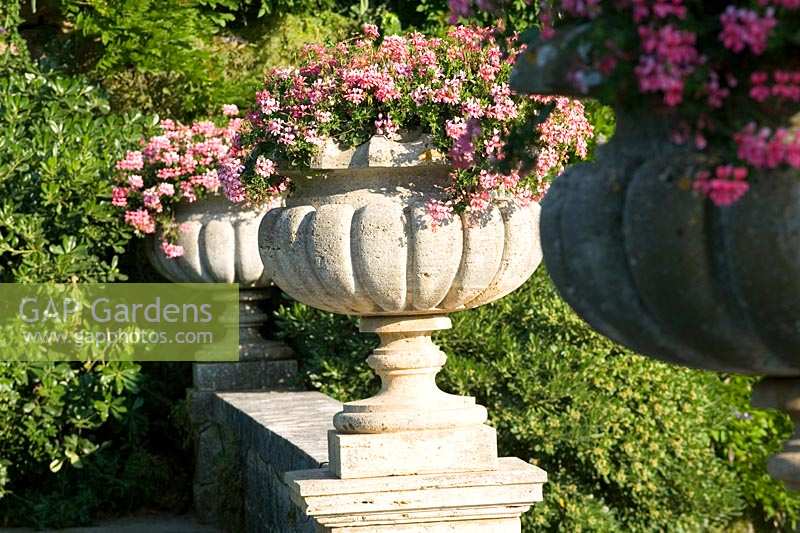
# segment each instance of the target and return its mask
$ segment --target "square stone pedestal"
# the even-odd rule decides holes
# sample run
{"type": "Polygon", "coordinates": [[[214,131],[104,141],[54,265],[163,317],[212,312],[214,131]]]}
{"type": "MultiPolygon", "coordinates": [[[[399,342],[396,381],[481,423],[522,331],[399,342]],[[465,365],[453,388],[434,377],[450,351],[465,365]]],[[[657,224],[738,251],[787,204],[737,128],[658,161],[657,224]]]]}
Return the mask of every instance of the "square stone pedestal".
{"type": "Polygon", "coordinates": [[[520,531],[520,515],[542,499],[543,485],[548,478],[544,471],[517,458],[502,458],[497,460],[497,469],[488,471],[409,475],[351,479],[339,479],[328,469],[308,470],[289,472],[284,476],[293,501],[319,525],[319,531],[326,533],[411,532],[440,533],[512,533],[520,531]]]}
{"type": "Polygon", "coordinates": [[[328,433],[328,446],[330,457],[330,469],[333,474],[342,479],[435,473],[493,470],[497,468],[497,446],[496,429],[486,425],[478,425],[473,427],[447,429],[369,434],[344,434],[333,430],[328,433]]]}

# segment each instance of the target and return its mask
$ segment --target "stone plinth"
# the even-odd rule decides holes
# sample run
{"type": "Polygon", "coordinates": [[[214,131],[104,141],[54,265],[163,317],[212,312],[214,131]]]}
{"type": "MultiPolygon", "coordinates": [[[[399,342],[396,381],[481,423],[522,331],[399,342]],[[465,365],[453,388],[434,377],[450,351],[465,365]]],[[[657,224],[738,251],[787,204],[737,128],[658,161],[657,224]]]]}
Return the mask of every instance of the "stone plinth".
{"type": "Polygon", "coordinates": [[[329,432],[330,468],[332,473],[342,479],[444,472],[468,472],[482,470],[491,470],[497,467],[496,431],[485,424],[473,427],[438,430],[414,431],[374,434],[343,434],[336,431],[329,432]]]}
{"type": "Polygon", "coordinates": [[[193,385],[198,390],[228,391],[282,389],[290,388],[295,384],[297,368],[297,363],[294,359],[294,354],[290,348],[280,341],[264,340],[257,354],[251,350],[244,353],[240,348],[240,360],[236,362],[199,363],[193,364],[193,385]],[[245,355],[250,356],[246,360],[245,355]]]}
{"type": "Polygon", "coordinates": [[[483,472],[432,474],[341,480],[327,468],[287,473],[286,478],[294,502],[320,525],[321,531],[334,533],[401,532],[510,533],[520,530],[520,515],[528,510],[532,504],[542,500],[542,488],[548,477],[544,471],[517,458],[503,458],[498,461],[497,469],[483,472]]]}

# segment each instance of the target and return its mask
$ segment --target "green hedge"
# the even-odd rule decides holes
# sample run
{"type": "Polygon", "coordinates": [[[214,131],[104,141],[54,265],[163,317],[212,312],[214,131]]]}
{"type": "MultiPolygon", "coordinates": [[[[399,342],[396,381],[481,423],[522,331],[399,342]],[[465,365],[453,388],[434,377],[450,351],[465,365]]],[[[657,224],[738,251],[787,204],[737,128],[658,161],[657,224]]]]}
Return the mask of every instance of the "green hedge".
{"type": "MultiPolygon", "coordinates": [[[[523,288],[496,303],[453,315],[454,329],[437,335],[437,341],[448,356],[448,362],[438,381],[446,391],[472,395],[489,409],[492,424],[498,429],[500,451],[541,465],[550,475],[545,501],[524,519],[526,531],[681,531],[728,530],[737,522],[754,524],[759,527],[789,527],[798,517],[800,498],[791,495],[764,474],[766,457],[791,431],[785,416],[757,411],[746,416],[749,381],[666,365],[630,353],[590,330],[557,295],[542,268],[523,288]]],[[[356,334],[354,321],[295,304],[279,310],[279,329],[301,357],[308,384],[343,401],[373,394],[378,384],[363,359],[376,344],[375,336],[356,334]]]]}

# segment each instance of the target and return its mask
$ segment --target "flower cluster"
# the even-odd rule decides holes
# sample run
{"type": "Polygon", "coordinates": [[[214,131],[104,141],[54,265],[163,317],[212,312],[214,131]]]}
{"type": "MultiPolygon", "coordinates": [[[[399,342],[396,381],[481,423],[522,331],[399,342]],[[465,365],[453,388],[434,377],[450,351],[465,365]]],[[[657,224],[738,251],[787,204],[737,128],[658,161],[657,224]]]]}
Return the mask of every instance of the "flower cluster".
{"type": "Polygon", "coordinates": [[[503,53],[491,29],[454,26],[444,38],[429,38],[418,33],[381,38],[374,26],[366,25],[360,38],[330,46],[314,45],[306,48],[296,69],[275,69],[267,75],[264,88],[256,94],[256,107],[249,113],[237,149],[242,155],[229,161],[221,172],[234,199],[260,203],[286,190],[289,181],[282,176],[282,171],[307,165],[326,137],[348,146],[359,145],[375,134],[395,138],[412,131],[429,134],[436,149],[446,155],[452,168],[449,181],[442,183],[445,198],[429,201],[428,213],[434,226],[456,212],[485,210],[498,195],[528,201],[541,195],[548,180],[574,156],[584,157],[593,132],[583,112],[580,101],[521,96],[511,92],[508,81],[518,50],[503,53]],[[530,145],[539,155],[536,166],[523,166],[505,150],[509,135],[516,126],[539,117],[539,135],[530,137],[530,145]]]}
{"type": "Polygon", "coordinates": [[[208,194],[217,193],[225,184],[221,178],[218,169],[227,164],[235,155],[232,149],[234,141],[242,124],[242,119],[237,117],[239,110],[235,105],[225,105],[222,111],[229,121],[221,127],[210,121],[201,121],[188,126],[167,119],[160,122],[160,134],[142,140],[140,150],[126,152],[126,156],[117,162],[117,182],[112,190],[112,204],[123,211],[125,223],[133,227],[138,236],[158,234],[163,252],[170,258],[182,256],[185,251],[175,242],[180,229],[174,219],[173,208],[180,202],[194,202],[208,194]]]}
{"type": "MultiPolygon", "coordinates": [[[[637,90],[644,106],[660,106],[670,111],[675,118],[673,142],[690,143],[699,152],[706,168],[696,172],[696,190],[707,195],[717,204],[727,205],[747,192],[749,180],[761,169],[799,168],[800,140],[788,122],[800,111],[800,61],[796,41],[800,28],[800,0],[756,0],[712,3],[695,0],[555,0],[540,2],[542,30],[539,36],[539,45],[568,32],[577,25],[589,25],[579,45],[573,44],[580,53],[566,78],[571,81],[575,93],[588,93],[614,105],[621,94],[630,106],[632,93],[637,90]],[[565,31],[560,33],[552,24],[557,21],[565,31]],[[585,81],[593,75],[591,88],[585,81]]],[[[467,14],[474,3],[468,0],[451,0],[451,10],[455,16],[467,14]]],[[[504,0],[493,0],[493,6],[500,10],[504,0]]],[[[486,3],[475,0],[478,9],[486,3]]]]}

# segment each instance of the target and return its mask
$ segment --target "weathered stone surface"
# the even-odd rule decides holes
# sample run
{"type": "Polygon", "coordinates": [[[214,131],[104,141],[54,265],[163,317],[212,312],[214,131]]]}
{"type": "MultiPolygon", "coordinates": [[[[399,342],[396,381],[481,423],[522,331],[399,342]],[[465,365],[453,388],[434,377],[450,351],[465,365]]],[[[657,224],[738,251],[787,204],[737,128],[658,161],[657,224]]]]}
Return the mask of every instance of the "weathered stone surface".
{"type": "Polygon", "coordinates": [[[329,434],[330,469],[333,474],[342,479],[449,472],[466,472],[495,469],[497,465],[497,442],[495,429],[483,424],[469,427],[438,430],[410,431],[372,434],[343,434],[333,430],[329,434]]]}
{"type": "Polygon", "coordinates": [[[229,392],[216,394],[219,401],[215,402],[215,418],[234,428],[245,440],[256,448],[264,459],[284,471],[297,469],[299,464],[313,464],[317,467],[328,460],[327,447],[327,432],[333,428],[331,421],[334,414],[341,409],[341,404],[318,392],[229,392]]]}
{"type": "Polygon", "coordinates": [[[784,377],[800,377],[800,329],[800,263],[797,259],[800,184],[792,173],[773,171],[752,177],[750,191],[732,207],[716,207],[679,184],[699,162],[690,150],[670,143],[670,118],[654,113],[648,116],[619,115],[616,136],[598,152],[597,163],[573,166],[555,181],[545,200],[542,221],[543,242],[548,271],[562,296],[589,324],[609,337],[639,352],[670,362],[706,369],[784,377]]]}
{"type": "Polygon", "coordinates": [[[206,441],[204,453],[198,455],[210,477],[223,477],[222,482],[206,483],[207,479],[196,479],[196,494],[202,496],[198,515],[228,531],[283,533],[297,532],[310,533],[316,529],[313,521],[301,513],[292,502],[283,477],[287,471],[298,469],[317,469],[327,462],[326,435],[330,429],[333,415],[342,405],[317,392],[242,392],[212,393],[196,393],[211,405],[207,415],[207,429],[199,434],[206,441]],[[234,511],[241,508],[240,515],[234,511]]]}
{"type": "Polygon", "coordinates": [[[194,439],[195,468],[193,482],[193,500],[195,516],[203,523],[221,525],[242,522],[241,467],[237,459],[239,444],[237,435],[224,425],[216,423],[213,414],[216,398],[213,392],[191,390],[188,399],[194,439]]]}
{"type": "Polygon", "coordinates": [[[382,343],[367,361],[382,379],[381,391],[371,398],[347,403],[334,419],[336,430],[329,433],[330,469],[291,473],[295,501],[327,531],[518,531],[520,514],[541,497],[544,472],[518,460],[497,460],[495,431],[485,425],[487,411],[472,398],[447,394],[438,388],[434,379],[447,359],[431,340],[431,332],[452,326],[445,314],[494,301],[517,288],[531,275],[541,261],[538,231],[539,206],[534,203],[524,206],[501,201],[483,217],[464,215],[434,229],[425,216],[425,203],[442,197],[449,171],[423,139],[401,143],[376,137],[356,149],[344,152],[328,142],[311,169],[291,173],[295,190],[286,207],[273,210],[264,217],[259,234],[259,246],[267,273],[286,293],[302,302],[324,310],[362,316],[361,330],[378,333],[382,343]]]}
{"type": "Polygon", "coordinates": [[[327,469],[319,469],[287,473],[286,478],[294,500],[309,516],[313,516],[326,532],[410,531],[427,532],[519,531],[519,517],[534,503],[542,500],[542,487],[548,478],[543,470],[515,458],[500,459],[496,470],[484,472],[436,474],[341,480],[327,469]]]}
{"type": "Polygon", "coordinates": [[[430,136],[416,132],[409,132],[397,142],[382,136],[374,136],[368,141],[356,147],[344,150],[332,139],[328,138],[312,161],[310,169],[336,169],[382,167],[390,166],[395,167],[414,167],[435,164],[441,164],[446,158],[435,149],[430,136]]]}
{"type": "MultiPolygon", "coordinates": [[[[519,516],[541,497],[546,475],[543,471],[518,459],[500,459],[495,470],[479,472],[382,477],[350,480],[338,480],[327,468],[326,434],[332,430],[331,417],[342,405],[317,392],[232,392],[209,394],[211,404],[210,419],[220,427],[220,432],[209,432],[208,436],[233,435],[235,444],[234,465],[219,465],[219,471],[239,484],[230,491],[218,489],[212,497],[232,515],[231,509],[242,508],[241,523],[232,518],[217,524],[225,529],[253,532],[285,533],[318,531],[315,519],[329,528],[323,531],[362,533],[398,531],[409,532],[519,532],[519,516]]],[[[219,447],[229,446],[223,437],[219,447]]]]}
{"type": "Polygon", "coordinates": [[[370,398],[346,403],[342,412],[334,418],[334,424],[339,431],[345,433],[379,433],[442,429],[479,426],[488,419],[485,408],[476,404],[474,398],[447,394],[437,387],[435,377],[446,361],[446,355],[431,341],[431,331],[451,328],[451,319],[441,316],[420,317],[375,317],[361,319],[360,330],[379,334],[381,344],[366,361],[381,378],[382,386],[378,394],[370,398]]]}

